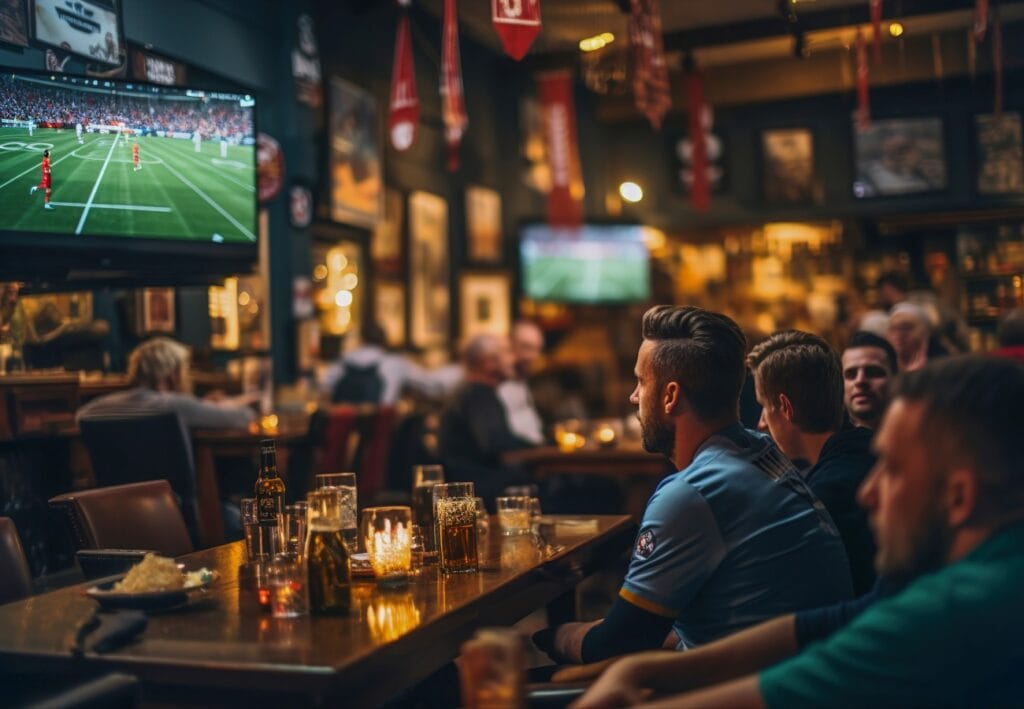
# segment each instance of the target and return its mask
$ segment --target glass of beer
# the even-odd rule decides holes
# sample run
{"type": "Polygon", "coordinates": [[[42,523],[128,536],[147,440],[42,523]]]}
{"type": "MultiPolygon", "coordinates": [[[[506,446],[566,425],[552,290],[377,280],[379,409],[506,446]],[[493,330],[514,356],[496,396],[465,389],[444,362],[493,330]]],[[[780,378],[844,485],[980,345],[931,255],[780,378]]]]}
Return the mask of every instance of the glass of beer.
{"type": "Polygon", "coordinates": [[[478,568],[477,527],[477,516],[473,483],[461,482],[459,483],[440,483],[433,486],[432,490],[437,534],[440,570],[444,573],[457,573],[476,572],[478,568]]]}
{"type": "Polygon", "coordinates": [[[316,489],[334,489],[338,491],[341,497],[342,511],[342,527],[343,537],[350,548],[350,553],[355,553],[357,549],[356,545],[358,541],[357,487],[356,474],[352,472],[343,472],[339,473],[319,474],[315,476],[316,489]]]}
{"type": "Polygon", "coordinates": [[[497,513],[503,535],[511,535],[524,534],[530,531],[531,526],[530,509],[530,498],[522,496],[496,498],[497,513]]]}
{"type": "Polygon", "coordinates": [[[436,484],[444,482],[444,476],[443,465],[418,465],[414,467],[412,497],[413,523],[421,527],[425,534],[424,539],[424,561],[432,561],[436,558],[437,546],[435,535],[436,530],[434,521],[432,489],[436,484]]]}
{"type": "Polygon", "coordinates": [[[305,554],[307,562],[309,605],[310,612],[316,614],[348,614],[351,604],[351,555],[342,533],[343,518],[341,496],[335,488],[324,488],[308,493],[308,531],[305,554]]]}

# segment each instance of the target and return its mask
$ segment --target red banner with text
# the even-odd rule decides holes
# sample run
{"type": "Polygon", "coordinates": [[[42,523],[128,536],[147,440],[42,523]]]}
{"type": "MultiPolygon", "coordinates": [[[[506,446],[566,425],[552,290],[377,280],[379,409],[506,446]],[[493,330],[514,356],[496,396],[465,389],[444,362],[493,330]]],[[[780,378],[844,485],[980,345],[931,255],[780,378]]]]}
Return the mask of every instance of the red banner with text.
{"type": "Polygon", "coordinates": [[[568,71],[545,72],[537,76],[548,161],[551,173],[551,189],[548,195],[548,222],[555,225],[575,226],[582,222],[582,203],[584,188],[577,142],[572,77],[568,71]]]}
{"type": "Polygon", "coordinates": [[[705,211],[710,207],[711,189],[709,170],[708,140],[705,119],[706,110],[703,91],[703,75],[699,69],[694,69],[686,75],[688,122],[688,129],[693,151],[692,164],[693,178],[691,188],[691,203],[695,211],[705,211]]]}
{"type": "Polygon", "coordinates": [[[491,0],[492,8],[492,23],[502,42],[505,52],[517,61],[524,57],[541,27],[540,0],[491,0]]]}
{"type": "Polygon", "coordinates": [[[448,152],[446,167],[450,171],[456,171],[459,167],[458,149],[468,122],[464,99],[458,32],[456,0],[444,0],[441,75],[440,87],[442,115],[448,152]]]}
{"type": "Polygon", "coordinates": [[[393,69],[390,93],[388,128],[389,137],[394,148],[399,151],[407,150],[413,144],[419,117],[419,105],[408,17],[404,10],[399,20],[394,52],[393,69]]]}

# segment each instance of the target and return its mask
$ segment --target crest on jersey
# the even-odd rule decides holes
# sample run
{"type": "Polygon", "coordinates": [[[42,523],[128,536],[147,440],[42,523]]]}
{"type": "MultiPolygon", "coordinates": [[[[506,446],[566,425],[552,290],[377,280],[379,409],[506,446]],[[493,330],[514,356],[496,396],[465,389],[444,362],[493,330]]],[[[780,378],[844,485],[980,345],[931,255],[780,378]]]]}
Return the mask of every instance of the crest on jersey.
{"type": "Polygon", "coordinates": [[[654,551],[656,546],[656,541],[653,529],[649,528],[641,531],[637,538],[635,552],[636,556],[642,559],[648,559],[654,551]]]}

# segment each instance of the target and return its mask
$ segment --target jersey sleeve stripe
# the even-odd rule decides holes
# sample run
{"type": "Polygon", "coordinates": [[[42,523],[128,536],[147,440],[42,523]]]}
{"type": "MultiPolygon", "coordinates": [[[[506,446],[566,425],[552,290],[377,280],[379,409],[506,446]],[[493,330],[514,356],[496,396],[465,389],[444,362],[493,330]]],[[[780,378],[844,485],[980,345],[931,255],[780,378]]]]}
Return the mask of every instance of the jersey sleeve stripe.
{"type": "Polygon", "coordinates": [[[678,618],[678,611],[666,607],[644,598],[633,592],[623,587],[619,592],[620,597],[635,606],[650,613],[663,617],[674,619],[678,618]]]}

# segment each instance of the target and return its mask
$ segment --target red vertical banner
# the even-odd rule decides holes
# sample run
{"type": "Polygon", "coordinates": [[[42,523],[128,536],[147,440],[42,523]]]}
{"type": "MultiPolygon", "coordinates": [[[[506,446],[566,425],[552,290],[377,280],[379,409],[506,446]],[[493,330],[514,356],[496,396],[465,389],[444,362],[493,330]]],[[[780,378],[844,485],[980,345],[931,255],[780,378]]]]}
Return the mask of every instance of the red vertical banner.
{"type": "Polygon", "coordinates": [[[551,189],[548,196],[548,222],[555,225],[574,226],[582,222],[582,202],[584,189],[577,142],[572,80],[569,71],[556,71],[538,74],[537,78],[547,153],[551,174],[551,189]]]}
{"type": "Polygon", "coordinates": [[[993,32],[992,41],[994,76],[994,113],[996,117],[1001,116],[1003,108],[1003,75],[1004,63],[1001,20],[997,12],[992,27],[993,32]]]}
{"type": "Polygon", "coordinates": [[[541,27],[540,0],[491,0],[492,8],[492,23],[501,40],[505,53],[518,61],[524,57],[541,27]]]}
{"type": "Polygon", "coordinates": [[[710,207],[711,189],[709,174],[710,167],[704,117],[706,110],[703,93],[703,76],[699,69],[695,69],[686,75],[688,122],[688,132],[692,144],[693,156],[692,161],[693,179],[691,189],[691,201],[695,211],[705,211],[710,207]]]}
{"type": "Polygon", "coordinates": [[[867,57],[866,44],[862,33],[858,27],[856,38],[856,54],[857,68],[856,72],[858,105],[856,111],[856,122],[858,128],[866,128],[870,122],[869,81],[869,67],[867,57]]]}
{"type": "Polygon", "coordinates": [[[440,92],[441,96],[442,119],[445,129],[445,135],[448,151],[446,166],[449,171],[456,171],[459,167],[458,149],[464,132],[468,123],[464,99],[459,46],[457,12],[455,0],[445,0],[444,7],[440,92]]]}
{"type": "Polygon", "coordinates": [[[982,42],[985,37],[989,22],[989,4],[988,0],[976,0],[974,12],[973,31],[975,41],[982,42]]]}
{"type": "Polygon", "coordinates": [[[395,45],[389,105],[388,131],[391,143],[396,150],[401,151],[407,150],[413,144],[419,117],[419,105],[407,10],[403,9],[398,25],[395,45]]]}
{"type": "Polygon", "coordinates": [[[882,32],[881,28],[882,12],[882,0],[869,0],[870,18],[873,30],[873,57],[876,64],[881,63],[881,38],[882,32]]]}
{"type": "Polygon", "coordinates": [[[629,23],[630,46],[633,62],[633,88],[636,105],[639,111],[646,116],[655,130],[659,130],[665,114],[671,106],[670,86],[664,54],[660,12],[657,0],[631,0],[631,13],[629,23]]]}

